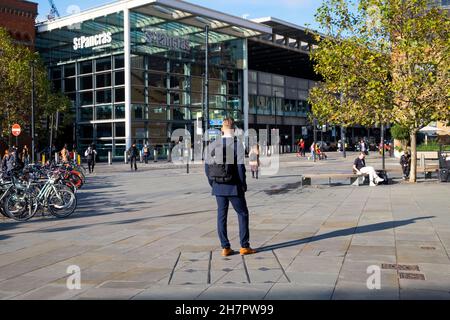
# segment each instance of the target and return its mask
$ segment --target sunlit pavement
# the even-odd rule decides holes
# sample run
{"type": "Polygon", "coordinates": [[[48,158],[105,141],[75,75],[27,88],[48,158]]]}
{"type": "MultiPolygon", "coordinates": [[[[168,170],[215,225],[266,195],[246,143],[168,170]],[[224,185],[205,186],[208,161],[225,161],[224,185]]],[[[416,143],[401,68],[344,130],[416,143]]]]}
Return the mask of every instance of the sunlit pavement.
{"type": "MultiPolygon", "coordinates": [[[[340,154],[330,153],[329,160],[315,163],[289,155],[281,155],[279,174],[254,180],[248,171],[251,243],[260,252],[243,258],[237,254],[227,258],[221,257],[216,231],[215,204],[201,166],[191,166],[189,175],[183,166],[176,167],[163,163],[139,164],[138,172],[132,172],[126,164],[116,163],[111,166],[99,163],[94,174],[88,177],[88,185],[79,192],[79,208],[71,218],[63,220],[38,216],[25,224],[0,219],[0,298],[5,299],[422,299],[450,299],[450,185],[420,178],[417,185],[401,182],[398,160],[387,158],[386,165],[395,179],[393,184],[374,187],[365,186],[352,187],[347,180],[334,181],[330,187],[327,180],[313,180],[313,185],[300,189],[300,174],[350,172],[355,153],[344,160],[340,154]],[[73,289],[78,274],[66,272],[80,269],[80,289],[73,289]]],[[[230,208],[228,232],[234,249],[239,249],[236,213],[230,208]]],[[[382,159],[371,154],[367,163],[380,168],[382,159]]]]}

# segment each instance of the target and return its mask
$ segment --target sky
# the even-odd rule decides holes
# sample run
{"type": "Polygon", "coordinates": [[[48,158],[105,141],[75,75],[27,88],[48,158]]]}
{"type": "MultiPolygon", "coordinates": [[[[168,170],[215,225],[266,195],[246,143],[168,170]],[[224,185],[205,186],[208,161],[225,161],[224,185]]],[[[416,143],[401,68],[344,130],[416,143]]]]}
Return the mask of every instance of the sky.
{"type": "MultiPolygon", "coordinates": [[[[317,9],[321,5],[322,0],[189,0],[188,2],[206,7],[229,14],[250,19],[272,16],[301,26],[308,26],[313,29],[318,29],[317,23],[314,20],[314,15],[317,9]]],[[[116,1],[110,0],[53,0],[61,16],[65,16],[79,9],[84,10],[116,1]]],[[[38,20],[46,20],[46,17],[50,10],[49,0],[30,0],[38,3],[39,16],[38,20]]]]}

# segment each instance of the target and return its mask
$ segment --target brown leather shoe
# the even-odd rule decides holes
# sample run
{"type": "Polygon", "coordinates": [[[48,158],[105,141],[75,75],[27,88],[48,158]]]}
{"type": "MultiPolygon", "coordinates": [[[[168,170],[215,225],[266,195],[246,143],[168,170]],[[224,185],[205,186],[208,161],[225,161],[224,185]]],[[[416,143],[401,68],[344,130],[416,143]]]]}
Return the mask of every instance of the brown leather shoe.
{"type": "Polygon", "coordinates": [[[222,256],[224,256],[224,257],[232,255],[235,252],[230,248],[224,248],[222,251],[222,256]]]}
{"type": "Polygon", "coordinates": [[[240,255],[244,255],[255,254],[257,251],[256,250],[249,247],[250,248],[241,248],[240,251],[240,255]]]}

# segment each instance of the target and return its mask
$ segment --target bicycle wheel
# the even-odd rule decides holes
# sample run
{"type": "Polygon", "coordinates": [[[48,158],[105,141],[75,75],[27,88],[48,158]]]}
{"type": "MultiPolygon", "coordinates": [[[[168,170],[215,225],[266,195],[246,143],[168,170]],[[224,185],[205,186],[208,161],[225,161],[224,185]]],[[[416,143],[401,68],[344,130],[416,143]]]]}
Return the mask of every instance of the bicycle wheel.
{"type": "Polygon", "coordinates": [[[17,191],[8,195],[5,200],[3,206],[3,210],[6,215],[12,219],[19,221],[26,221],[30,219],[35,215],[37,207],[37,203],[31,193],[21,191],[17,191]]]}
{"type": "Polygon", "coordinates": [[[49,212],[53,215],[58,218],[64,218],[70,216],[75,210],[77,206],[77,199],[75,195],[70,188],[64,185],[58,184],[53,186],[52,190],[49,195],[47,201],[49,212]]]}

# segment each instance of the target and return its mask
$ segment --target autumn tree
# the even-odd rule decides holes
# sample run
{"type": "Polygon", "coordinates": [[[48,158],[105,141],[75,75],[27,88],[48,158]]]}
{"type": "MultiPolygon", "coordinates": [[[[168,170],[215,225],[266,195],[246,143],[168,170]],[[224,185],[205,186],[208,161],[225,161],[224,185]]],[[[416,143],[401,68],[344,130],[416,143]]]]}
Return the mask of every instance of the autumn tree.
{"type": "Polygon", "coordinates": [[[323,4],[317,11],[316,18],[325,32],[325,37],[318,38],[319,46],[312,54],[316,72],[322,76],[324,81],[310,92],[310,100],[314,114],[327,121],[342,125],[370,125],[395,123],[409,130],[412,155],[411,182],[415,182],[417,162],[416,149],[416,136],[418,131],[432,121],[439,120],[447,121],[450,117],[450,76],[450,20],[447,13],[436,7],[431,6],[428,0],[361,0],[357,1],[333,0],[324,0],[323,4]]]}
{"type": "Polygon", "coordinates": [[[0,135],[4,137],[10,135],[10,128],[13,123],[18,123],[24,128],[29,128],[31,124],[31,93],[32,89],[31,72],[31,64],[34,63],[35,95],[35,100],[36,130],[39,130],[42,123],[40,119],[44,118],[58,111],[61,112],[67,111],[70,105],[69,100],[62,93],[53,93],[46,69],[38,54],[33,52],[28,48],[14,43],[5,29],[0,28],[0,135]]]}

